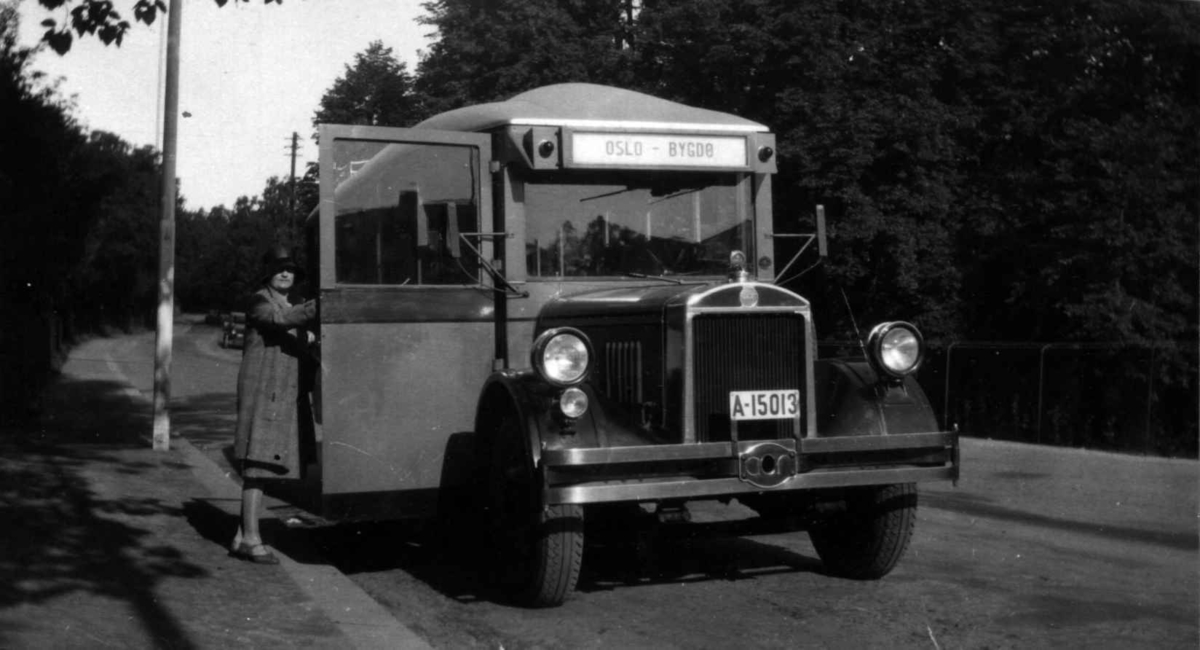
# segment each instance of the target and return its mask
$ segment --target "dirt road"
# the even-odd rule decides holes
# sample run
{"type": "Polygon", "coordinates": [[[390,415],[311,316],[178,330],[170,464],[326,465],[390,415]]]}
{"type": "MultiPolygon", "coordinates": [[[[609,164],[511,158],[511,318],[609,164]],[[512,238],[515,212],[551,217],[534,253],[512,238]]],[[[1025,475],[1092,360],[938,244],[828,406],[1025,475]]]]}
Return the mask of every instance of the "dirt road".
{"type": "MultiPolygon", "coordinates": [[[[403,622],[439,648],[767,648],[800,647],[865,648],[1196,648],[1200,642],[1200,598],[1198,594],[1197,463],[969,439],[963,441],[964,477],[959,486],[931,485],[922,487],[919,521],[909,553],[895,572],[878,582],[853,582],[825,576],[805,533],[744,538],[686,538],[640,544],[588,545],[578,594],[562,608],[530,611],[500,604],[470,564],[447,554],[409,526],[381,525],[288,533],[311,535],[329,561],[351,577],[403,622]]],[[[198,324],[182,330],[176,349],[174,418],[186,435],[216,458],[231,439],[233,389],[238,353],[217,348],[218,331],[198,324]]],[[[110,359],[137,389],[148,392],[152,337],[113,339],[110,359]]],[[[749,516],[736,502],[729,507],[706,503],[692,509],[696,522],[749,516]]]]}

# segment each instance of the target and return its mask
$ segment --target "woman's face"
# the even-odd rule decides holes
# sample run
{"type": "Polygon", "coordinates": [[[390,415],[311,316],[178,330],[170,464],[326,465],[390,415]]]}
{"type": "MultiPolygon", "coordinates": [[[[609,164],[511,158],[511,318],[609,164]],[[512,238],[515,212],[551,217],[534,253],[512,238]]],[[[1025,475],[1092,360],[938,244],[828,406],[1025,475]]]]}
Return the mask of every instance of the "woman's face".
{"type": "Polygon", "coordinates": [[[295,278],[294,272],[289,269],[284,269],[272,276],[270,280],[270,287],[280,292],[287,292],[292,288],[295,278]]]}

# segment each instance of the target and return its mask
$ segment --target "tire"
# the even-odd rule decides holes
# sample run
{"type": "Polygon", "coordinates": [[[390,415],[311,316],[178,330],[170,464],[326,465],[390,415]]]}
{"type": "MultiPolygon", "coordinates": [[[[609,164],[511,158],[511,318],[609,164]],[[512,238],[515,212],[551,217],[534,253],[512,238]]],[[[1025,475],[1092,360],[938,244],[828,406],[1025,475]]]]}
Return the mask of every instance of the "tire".
{"type": "Polygon", "coordinates": [[[494,546],[499,587],[520,604],[531,607],[554,607],[562,604],[575,589],[582,563],[584,536],[583,507],[578,505],[542,505],[540,485],[523,441],[524,433],[515,414],[510,412],[503,419],[492,440],[488,478],[487,518],[489,523],[487,543],[494,546]]]}
{"type": "Polygon", "coordinates": [[[829,573],[841,577],[859,580],[873,580],[881,578],[893,570],[907,549],[914,529],[917,509],[917,493],[915,483],[873,487],[854,488],[846,492],[846,512],[837,514],[808,532],[814,547],[829,573]]]}

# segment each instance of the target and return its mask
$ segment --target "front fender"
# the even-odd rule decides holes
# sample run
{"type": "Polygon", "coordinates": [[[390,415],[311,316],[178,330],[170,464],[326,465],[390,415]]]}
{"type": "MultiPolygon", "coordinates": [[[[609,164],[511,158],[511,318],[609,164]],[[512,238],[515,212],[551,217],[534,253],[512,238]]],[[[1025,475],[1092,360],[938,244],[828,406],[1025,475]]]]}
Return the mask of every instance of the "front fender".
{"type": "Polygon", "coordinates": [[[856,359],[823,359],[815,362],[814,373],[817,414],[817,437],[829,437],[934,432],[939,430],[935,414],[923,390],[910,374],[899,385],[882,380],[866,360],[856,359]]]}
{"type": "Polygon", "coordinates": [[[535,467],[540,466],[541,452],[546,449],[590,448],[598,446],[600,429],[597,420],[600,410],[600,399],[587,383],[578,386],[587,394],[591,407],[579,419],[569,420],[559,411],[558,400],[562,390],[544,381],[531,370],[521,370],[504,370],[493,373],[484,384],[476,411],[475,430],[478,435],[488,436],[500,413],[498,409],[513,409],[526,435],[527,450],[535,467]]]}

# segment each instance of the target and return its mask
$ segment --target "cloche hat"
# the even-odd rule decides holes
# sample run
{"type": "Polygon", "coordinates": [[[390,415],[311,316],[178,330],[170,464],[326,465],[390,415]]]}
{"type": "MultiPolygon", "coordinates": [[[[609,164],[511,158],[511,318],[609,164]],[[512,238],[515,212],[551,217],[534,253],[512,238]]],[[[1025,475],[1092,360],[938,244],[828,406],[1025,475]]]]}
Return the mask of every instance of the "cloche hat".
{"type": "Polygon", "coordinates": [[[290,270],[299,282],[305,274],[296,262],[288,249],[280,245],[274,245],[264,253],[262,258],[263,266],[262,283],[267,283],[276,274],[284,270],[290,270]]]}

